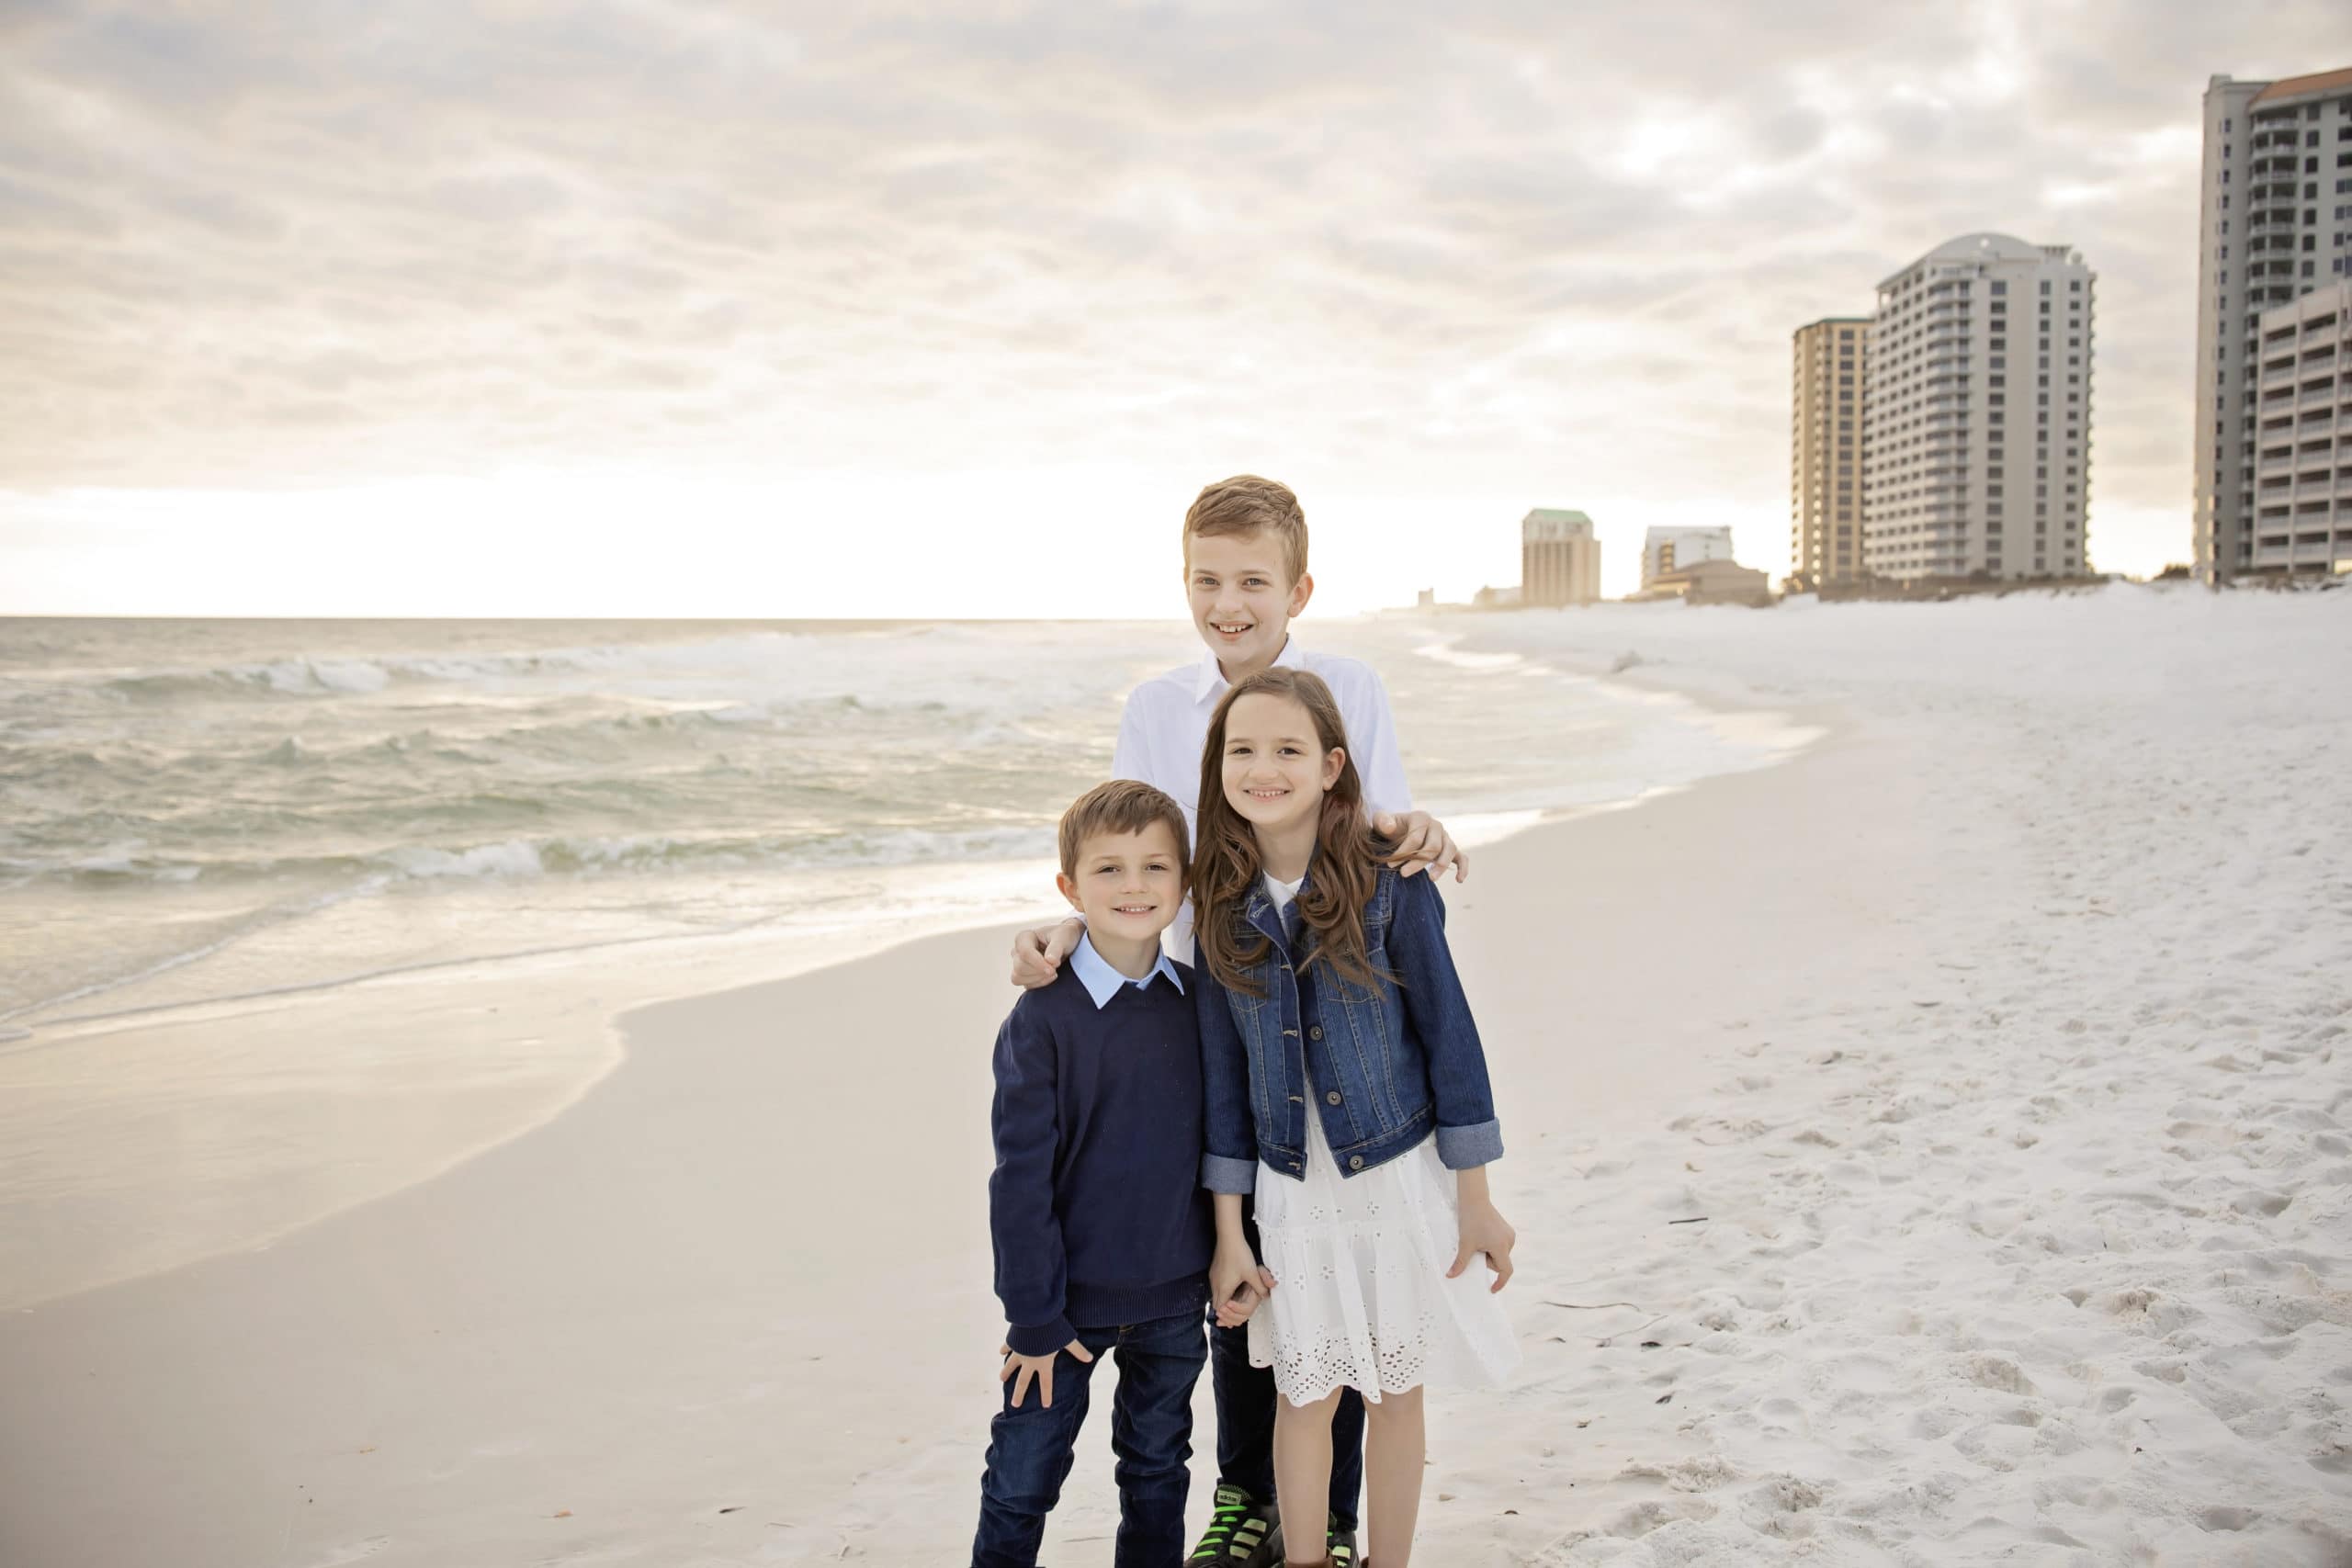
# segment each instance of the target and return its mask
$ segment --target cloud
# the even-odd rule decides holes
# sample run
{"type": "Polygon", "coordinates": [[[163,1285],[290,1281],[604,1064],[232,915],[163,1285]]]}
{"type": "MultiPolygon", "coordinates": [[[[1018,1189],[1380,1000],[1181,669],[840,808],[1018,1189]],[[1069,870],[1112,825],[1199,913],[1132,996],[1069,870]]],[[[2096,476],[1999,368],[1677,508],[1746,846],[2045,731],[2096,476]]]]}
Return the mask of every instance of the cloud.
{"type": "Polygon", "coordinates": [[[1807,320],[1867,310],[1876,281],[1952,235],[1987,228],[2078,245],[2099,274],[2098,492],[2150,513],[2185,508],[2197,117],[2205,76],[2352,64],[2352,41],[2328,6],[1988,1],[1898,16],[1852,0],[1740,6],[1040,5],[812,6],[657,1],[0,6],[0,324],[15,389],[0,389],[0,486],[355,484],[517,461],[910,470],[1275,450],[1405,491],[1643,495],[1773,519],[1753,553],[1770,562],[1785,514],[1788,333],[1807,320]]]}

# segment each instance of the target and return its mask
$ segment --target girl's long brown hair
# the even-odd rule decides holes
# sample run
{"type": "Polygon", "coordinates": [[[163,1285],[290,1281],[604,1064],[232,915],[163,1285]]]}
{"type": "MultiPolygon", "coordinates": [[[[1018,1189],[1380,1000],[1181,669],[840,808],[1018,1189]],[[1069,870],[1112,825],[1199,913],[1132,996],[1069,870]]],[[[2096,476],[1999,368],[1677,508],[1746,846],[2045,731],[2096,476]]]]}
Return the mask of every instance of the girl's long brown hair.
{"type": "MultiPolygon", "coordinates": [[[[1264,869],[1252,828],[1227,800],[1222,779],[1227,717],[1237,700],[1254,694],[1278,696],[1302,705],[1313,722],[1321,758],[1349,744],[1337,704],[1325,682],[1310,672],[1276,665],[1241,681],[1226,694],[1212,717],[1203,756],[1193,889],[1200,959],[1223,987],[1255,998],[1266,995],[1263,987],[1247,981],[1243,966],[1265,961],[1271,943],[1243,918],[1251,886],[1264,869]]],[[[1370,989],[1383,977],[1370,964],[1362,915],[1374,890],[1378,863],[1390,847],[1377,837],[1367,819],[1359,773],[1351,751],[1344,757],[1339,778],[1323,797],[1311,875],[1297,902],[1308,953],[1298,967],[1319,960],[1342,978],[1370,989]]]]}

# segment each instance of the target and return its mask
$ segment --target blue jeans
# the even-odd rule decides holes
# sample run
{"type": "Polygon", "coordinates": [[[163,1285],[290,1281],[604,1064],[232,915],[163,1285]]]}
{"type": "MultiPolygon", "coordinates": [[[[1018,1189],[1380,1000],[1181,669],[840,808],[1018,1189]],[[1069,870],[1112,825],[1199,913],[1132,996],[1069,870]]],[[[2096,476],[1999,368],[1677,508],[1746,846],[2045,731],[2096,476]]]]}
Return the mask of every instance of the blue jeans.
{"type": "Polygon", "coordinates": [[[1001,1410],[991,1422],[978,1526],[972,1551],[972,1568],[1034,1568],[1048,1515],[1071,1468],[1076,1440],[1088,1410],[1090,1376],[1107,1351],[1119,1368],[1113,1401],[1112,1439],[1122,1513],[1114,1558],[1114,1568],[1179,1568],[1186,1549],[1183,1517],[1189,1483],[1192,1393],[1207,1355],[1201,1317],[1189,1312],[1131,1325],[1078,1329],[1079,1341],[1098,1359],[1085,1363],[1060,1350],[1054,1361],[1054,1404],[1046,1408],[1034,1380],[1019,1409],[1010,1404],[1016,1378],[1004,1382],[1001,1410]]]}
{"type": "MultiPolygon", "coordinates": [[[[1214,1327],[1214,1303],[1210,1312],[1219,1482],[1240,1488],[1256,1500],[1274,1500],[1273,1427],[1278,1393],[1272,1370],[1253,1367],[1249,1359],[1247,1325],[1231,1329],[1214,1327]]],[[[1332,1421],[1333,1457],[1329,1506],[1342,1529],[1356,1529],[1363,1465],[1364,1409],[1357,1391],[1343,1390],[1332,1421]]],[[[1253,1256],[1261,1256],[1252,1198],[1243,1196],[1244,1232],[1253,1256]]],[[[1291,1535],[1285,1509],[1285,1540],[1313,1539],[1291,1535]]]]}

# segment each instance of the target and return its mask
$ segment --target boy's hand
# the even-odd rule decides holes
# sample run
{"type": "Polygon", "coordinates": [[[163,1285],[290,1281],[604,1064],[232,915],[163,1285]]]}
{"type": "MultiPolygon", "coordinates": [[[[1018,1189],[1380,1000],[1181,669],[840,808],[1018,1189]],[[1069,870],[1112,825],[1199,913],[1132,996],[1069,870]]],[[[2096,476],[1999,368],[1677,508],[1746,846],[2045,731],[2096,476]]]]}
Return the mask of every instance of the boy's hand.
{"type": "MultiPolygon", "coordinates": [[[[1008,1345],[1000,1345],[1001,1354],[1005,1358],[1000,1375],[1000,1382],[1017,1377],[1011,1404],[1015,1409],[1021,1406],[1033,1378],[1041,1391],[1041,1408],[1051,1408],[1056,1355],[1028,1356],[1012,1352],[1008,1345]]],[[[1064,1349],[1080,1362],[1091,1362],[1095,1358],[1075,1337],[1064,1349]]]]}
{"type": "Polygon", "coordinates": [[[1083,920],[1072,917],[1049,927],[1043,927],[1016,933],[1012,948],[1012,983],[1023,989],[1034,989],[1052,983],[1057,976],[1060,963],[1073,951],[1086,929],[1083,920]]]}
{"type": "Polygon", "coordinates": [[[1497,1276],[1489,1293],[1500,1292],[1515,1272],[1511,1256],[1516,1239],[1515,1232],[1488,1199],[1464,1197],[1460,1207],[1460,1240],[1455,1261],[1445,1276],[1450,1279],[1460,1276],[1476,1255],[1484,1253],[1497,1276]]]}
{"type": "Polygon", "coordinates": [[[1234,1327],[1245,1322],[1276,1285],[1272,1274],[1261,1267],[1245,1244],[1230,1246],[1220,1245],[1214,1257],[1211,1270],[1211,1283],[1218,1326],[1234,1327]]]}
{"type": "Polygon", "coordinates": [[[1384,836],[1398,841],[1396,851],[1386,858],[1385,863],[1402,868],[1401,875],[1410,876],[1426,870],[1434,877],[1452,868],[1457,883],[1467,880],[1467,854],[1455,844],[1440,822],[1424,811],[1413,811],[1403,814],[1381,813],[1374,818],[1374,827],[1384,836]]]}

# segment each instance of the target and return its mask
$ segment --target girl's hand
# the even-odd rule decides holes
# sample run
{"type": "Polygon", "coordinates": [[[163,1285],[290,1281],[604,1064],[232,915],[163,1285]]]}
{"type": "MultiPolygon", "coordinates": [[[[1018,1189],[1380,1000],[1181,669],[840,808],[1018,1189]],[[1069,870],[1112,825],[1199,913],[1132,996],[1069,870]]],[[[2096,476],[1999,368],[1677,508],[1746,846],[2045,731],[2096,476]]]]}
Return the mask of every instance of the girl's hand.
{"type": "MultiPolygon", "coordinates": [[[[1000,1373],[1000,1382],[1017,1377],[1011,1403],[1014,1408],[1020,1408],[1033,1379],[1040,1388],[1042,1407],[1050,1409],[1052,1403],[1055,1354],[1029,1356],[1012,1351],[1008,1346],[1000,1346],[1005,1359],[1000,1373]]],[[[1080,1340],[1073,1338],[1063,1349],[1080,1362],[1091,1362],[1094,1359],[1080,1340]]]]}
{"type": "Polygon", "coordinates": [[[1517,1234],[1488,1198],[1464,1195],[1459,1208],[1460,1241],[1456,1258],[1446,1278],[1460,1277],[1475,1256],[1483,1252],[1497,1276],[1489,1293],[1500,1292],[1515,1272],[1511,1256],[1517,1234]]]}
{"type": "Polygon", "coordinates": [[[1232,1327],[1243,1325],[1274,1287],[1273,1276],[1261,1267],[1245,1245],[1219,1245],[1211,1268],[1211,1282],[1218,1326],[1232,1327]]]}

